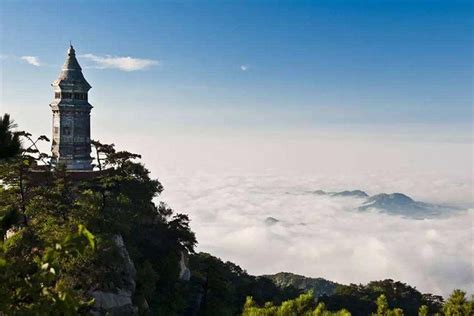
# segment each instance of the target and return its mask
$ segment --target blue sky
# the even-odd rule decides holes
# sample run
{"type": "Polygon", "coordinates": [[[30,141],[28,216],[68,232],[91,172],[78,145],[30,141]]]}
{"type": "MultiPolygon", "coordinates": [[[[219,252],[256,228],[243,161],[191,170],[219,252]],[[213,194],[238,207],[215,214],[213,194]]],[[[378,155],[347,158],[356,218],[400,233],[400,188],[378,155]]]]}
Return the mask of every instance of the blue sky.
{"type": "Polygon", "coordinates": [[[80,58],[86,77],[92,83],[91,100],[97,107],[124,113],[137,110],[144,123],[159,118],[156,113],[161,112],[168,125],[260,128],[265,127],[285,128],[342,125],[389,125],[412,124],[469,125],[472,119],[472,6],[466,1],[297,1],[290,2],[264,1],[233,2],[229,1],[174,1],[170,2],[140,1],[7,1],[1,3],[2,19],[2,104],[9,110],[13,107],[46,112],[52,93],[49,83],[55,79],[64,59],[68,43],[71,39],[79,54],[147,59],[160,62],[145,69],[127,72],[112,68],[98,69],[92,60],[80,58]],[[37,67],[27,63],[21,56],[35,56],[42,66],[37,67]]]}

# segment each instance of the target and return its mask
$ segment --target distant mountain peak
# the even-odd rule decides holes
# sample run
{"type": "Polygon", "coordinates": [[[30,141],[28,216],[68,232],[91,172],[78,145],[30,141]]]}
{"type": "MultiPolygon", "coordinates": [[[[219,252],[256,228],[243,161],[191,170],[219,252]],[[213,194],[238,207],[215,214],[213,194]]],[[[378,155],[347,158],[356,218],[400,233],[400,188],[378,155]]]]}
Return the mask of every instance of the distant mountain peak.
{"type": "Polygon", "coordinates": [[[358,208],[361,211],[365,211],[371,209],[377,209],[385,213],[418,219],[423,219],[446,215],[453,211],[460,210],[453,207],[433,204],[417,201],[406,195],[401,193],[390,193],[392,194],[381,193],[373,196],[367,199],[365,203],[358,208]]]}
{"type": "Polygon", "coordinates": [[[366,200],[357,209],[360,211],[365,211],[371,209],[376,209],[386,213],[420,219],[447,214],[447,211],[452,211],[457,209],[453,207],[444,206],[417,201],[405,194],[397,192],[393,193],[382,193],[370,196],[365,192],[361,190],[348,190],[337,192],[328,192],[321,190],[311,191],[312,194],[329,196],[332,197],[346,197],[361,198],[366,200]]]}
{"type": "Polygon", "coordinates": [[[361,190],[344,190],[346,191],[336,192],[335,192],[330,195],[335,196],[348,196],[357,197],[361,197],[365,198],[370,196],[365,192],[361,190]]]}
{"type": "Polygon", "coordinates": [[[317,191],[312,191],[313,194],[320,195],[326,195],[338,197],[358,197],[365,198],[370,196],[365,192],[361,190],[348,190],[337,192],[328,192],[321,190],[315,190],[317,191]]]}
{"type": "Polygon", "coordinates": [[[279,222],[279,220],[273,217],[267,217],[265,220],[265,224],[270,225],[268,226],[273,225],[279,222]]]}
{"type": "Polygon", "coordinates": [[[404,203],[409,204],[415,202],[412,198],[402,193],[393,193],[389,194],[385,193],[381,193],[376,195],[375,195],[368,198],[367,202],[376,201],[385,201],[389,203],[404,203]]]}
{"type": "Polygon", "coordinates": [[[385,193],[381,193],[370,197],[367,200],[359,209],[364,210],[371,208],[375,208],[392,211],[401,210],[409,211],[410,210],[421,210],[427,208],[429,208],[429,204],[424,203],[413,200],[412,198],[404,194],[400,193],[393,193],[389,194],[385,193]]]}

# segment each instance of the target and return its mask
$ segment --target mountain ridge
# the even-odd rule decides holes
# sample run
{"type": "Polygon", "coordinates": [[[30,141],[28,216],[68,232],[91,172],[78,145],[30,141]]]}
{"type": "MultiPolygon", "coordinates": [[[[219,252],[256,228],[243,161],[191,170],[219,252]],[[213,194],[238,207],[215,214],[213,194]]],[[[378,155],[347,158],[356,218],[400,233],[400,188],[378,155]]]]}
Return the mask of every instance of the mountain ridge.
{"type": "Polygon", "coordinates": [[[442,215],[446,215],[450,211],[459,210],[454,207],[429,203],[418,201],[405,194],[397,192],[393,193],[381,193],[370,196],[365,192],[361,190],[347,190],[336,192],[328,192],[321,190],[316,190],[310,192],[313,194],[320,195],[324,195],[332,197],[348,197],[363,198],[366,200],[356,209],[360,211],[368,211],[371,209],[376,209],[392,215],[399,215],[416,219],[424,219],[442,215]]]}
{"type": "Polygon", "coordinates": [[[320,277],[316,278],[308,277],[301,275],[289,272],[279,272],[279,273],[267,275],[260,276],[269,279],[277,286],[281,288],[285,288],[291,286],[295,287],[297,289],[302,290],[305,292],[312,290],[315,297],[319,297],[323,295],[332,295],[340,284],[320,277]]]}

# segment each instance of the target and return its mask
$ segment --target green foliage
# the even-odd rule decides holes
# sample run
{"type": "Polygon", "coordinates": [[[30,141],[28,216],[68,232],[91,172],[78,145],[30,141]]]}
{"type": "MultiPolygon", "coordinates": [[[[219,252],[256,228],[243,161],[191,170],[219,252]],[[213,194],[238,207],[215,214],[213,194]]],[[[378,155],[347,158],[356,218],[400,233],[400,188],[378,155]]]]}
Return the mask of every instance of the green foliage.
{"type": "Polygon", "coordinates": [[[132,226],[134,231],[138,231],[141,233],[128,236],[126,240],[128,248],[138,269],[137,291],[136,291],[138,306],[149,306],[148,312],[160,315],[173,315],[186,307],[187,301],[184,286],[178,278],[180,270],[179,263],[182,251],[193,251],[195,240],[194,234],[189,229],[189,219],[178,214],[174,216],[172,210],[162,203],[157,208],[157,216],[151,223],[136,223],[132,226]]]}
{"type": "Polygon", "coordinates": [[[377,316],[402,316],[404,315],[403,310],[399,308],[391,309],[389,308],[386,296],[383,294],[378,297],[376,302],[377,306],[377,312],[372,315],[377,316]]]}
{"type": "Polygon", "coordinates": [[[385,316],[389,310],[388,303],[385,295],[383,294],[378,297],[376,302],[377,306],[377,312],[373,315],[380,316],[385,316]]]}
{"type": "Polygon", "coordinates": [[[16,124],[11,120],[9,114],[4,114],[0,121],[0,160],[12,158],[19,155],[21,151],[21,144],[19,134],[13,131],[14,128],[16,128],[16,124]]]}
{"type": "Polygon", "coordinates": [[[325,294],[329,295],[333,294],[339,284],[326,280],[322,278],[312,278],[304,276],[286,272],[281,272],[276,274],[270,275],[266,275],[264,276],[270,279],[278,286],[283,288],[290,286],[300,289],[306,292],[312,290],[316,298],[325,294]]]}
{"type": "Polygon", "coordinates": [[[19,258],[13,255],[15,243],[29,239],[30,232],[25,230],[17,234],[14,239],[6,243],[2,243],[0,251],[0,296],[0,313],[17,314],[37,314],[41,315],[54,314],[60,314],[72,315],[92,304],[92,301],[84,301],[79,293],[71,288],[65,286],[62,276],[63,271],[62,267],[64,262],[78,260],[89,255],[95,250],[94,236],[83,226],[79,226],[76,232],[66,235],[65,239],[57,243],[46,245],[43,249],[30,253],[31,257],[19,258]]]}
{"type": "Polygon", "coordinates": [[[359,315],[363,316],[367,315],[376,314],[379,307],[376,303],[383,293],[388,309],[402,309],[406,315],[417,315],[419,310],[422,305],[426,305],[433,314],[441,311],[442,301],[442,297],[429,294],[422,294],[414,288],[406,284],[388,279],[387,280],[370,282],[366,285],[358,285],[352,284],[348,286],[342,285],[337,288],[334,294],[328,296],[324,295],[318,299],[320,302],[324,302],[329,310],[336,310],[344,307],[354,315],[359,315]]]}
{"type": "Polygon", "coordinates": [[[123,277],[120,273],[125,261],[113,241],[113,235],[121,235],[137,269],[137,286],[133,298],[142,313],[169,315],[177,314],[186,307],[185,288],[179,278],[179,260],[182,251],[193,252],[196,239],[189,226],[189,218],[182,214],[176,214],[164,204],[155,205],[153,199],[159,195],[163,189],[158,181],[150,178],[148,170],[136,160],[141,156],[124,151],[116,151],[113,145],[105,145],[95,142],[100,171],[80,179],[60,166],[52,168],[47,160],[48,156],[39,152],[36,145],[38,141],[48,141],[43,135],[34,140],[29,133],[19,132],[16,137],[25,139],[30,146],[25,148],[20,147],[19,152],[0,162],[0,229],[4,240],[0,260],[2,271],[0,286],[0,312],[7,310],[13,313],[54,314],[71,314],[88,311],[90,298],[89,294],[91,290],[115,291],[124,285],[123,277]],[[5,240],[7,230],[14,235],[5,240]]]}
{"type": "Polygon", "coordinates": [[[469,300],[466,298],[466,294],[463,290],[455,289],[445,303],[443,307],[444,314],[447,316],[471,316],[474,312],[474,297],[469,300]]]}
{"type": "Polygon", "coordinates": [[[422,305],[419,310],[418,315],[419,316],[428,316],[429,314],[429,310],[428,306],[424,305],[422,305]]]}
{"type": "Polygon", "coordinates": [[[41,141],[50,141],[47,137],[43,135],[34,140],[30,134],[22,131],[12,131],[16,126],[10,119],[9,115],[5,114],[0,122],[0,181],[1,185],[0,190],[0,226],[3,240],[7,231],[16,226],[26,226],[28,223],[26,212],[27,206],[29,201],[35,194],[32,184],[33,176],[31,172],[33,168],[37,167],[39,161],[46,163],[47,155],[42,153],[38,150],[37,143],[41,141]],[[22,139],[26,140],[29,146],[25,148],[22,145],[22,139]]]}
{"type": "Polygon", "coordinates": [[[22,218],[21,214],[19,212],[16,208],[11,205],[3,205],[0,209],[0,234],[2,238],[3,239],[9,229],[15,225],[21,222],[22,218]]]}
{"type": "Polygon", "coordinates": [[[192,314],[197,312],[201,315],[235,315],[240,313],[247,296],[250,294],[257,303],[262,304],[267,301],[271,301],[274,304],[281,304],[282,301],[298,296],[301,292],[292,287],[282,288],[277,287],[269,278],[250,276],[245,270],[231,262],[224,262],[217,258],[207,253],[199,253],[190,257],[190,267],[192,272],[192,276],[190,282],[191,291],[188,312],[192,314]]]}
{"type": "Polygon", "coordinates": [[[324,303],[320,303],[315,307],[315,299],[312,292],[308,292],[300,295],[294,299],[284,301],[280,306],[276,306],[271,302],[267,302],[263,307],[259,307],[258,305],[251,296],[247,297],[243,309],[242,316],[348,316],[352,315],[348,311],[343,309],[335,312],[328,311],[326,308],[324,303]]]}

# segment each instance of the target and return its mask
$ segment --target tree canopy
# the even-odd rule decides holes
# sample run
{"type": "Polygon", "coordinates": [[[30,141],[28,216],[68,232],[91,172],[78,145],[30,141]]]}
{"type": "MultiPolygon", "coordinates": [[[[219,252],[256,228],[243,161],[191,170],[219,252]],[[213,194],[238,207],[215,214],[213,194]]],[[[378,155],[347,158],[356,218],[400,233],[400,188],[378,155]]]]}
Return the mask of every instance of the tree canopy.
{"type": "Polygon", "coordinates": [[[137,271],[136,290],[133,298],[142,310],[170,316],[185,308],[185,299],[179,289],[179,262],[182,250],[193,253],[196,239],[189,226],[189,218],[183,214],[177,214],[164,203],[155,204],[154,200],[164,189],[158,180],[150,178],[149,171],[138,160],[141,156],[124,151],[117,151],[114,146],[95,142],[97,163],[102,169],[83,179],[77,179],[61,166],[52,166],[48,156],[37,149],[37,142],[49,140],[43,135],[34,140],[29,133],[13,131],[14,126],[8,116],[4,116],[0,130],[2,134],[0,170],[0,224],[2,236],[0,266],[2,270],[0,311],[14,313],[38,312],[45,313],[59,311],[58,305],[50,302],[67,302],[74,311],[84,311],[91,306],[91,291],[101,289],[105,291],[120,287],[120,279],[116,266],[121,263],[116,256],[117,249],[111,241],[114,235],[122,235],[137,271]],[[78,236],[83,236],[90,244],[82,244],[78,236]]]}

